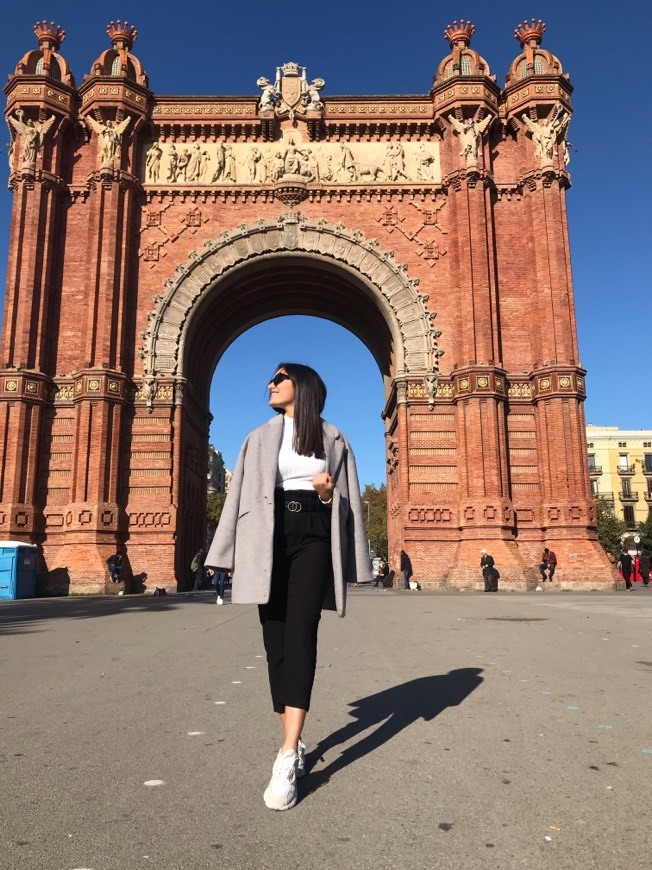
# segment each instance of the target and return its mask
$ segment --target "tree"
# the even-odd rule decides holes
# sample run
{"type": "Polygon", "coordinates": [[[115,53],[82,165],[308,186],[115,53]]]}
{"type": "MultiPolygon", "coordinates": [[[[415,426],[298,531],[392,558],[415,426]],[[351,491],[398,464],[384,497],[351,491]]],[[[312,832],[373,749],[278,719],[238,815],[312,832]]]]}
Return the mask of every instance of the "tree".
{"type": "Polygon", "coordinates": [[[213,493],[208,493],[207,504],[207,539],[210,543],[219,522],[226,496],[226,493],[213,493]]]}
{"type": "Polygon", "coordinates": [[[649,563],[652,563],[652,510],[645,521],[640,523],[638,532],[641,538],[639,546],[641,554],[646,557],[649,563]]]}
{"type": "Polygon", "coordinates": [[[372,484],[367,484],[362,494],[363,509],[365,518],[365,525],[371,548],[375,554],[387,557],[388,544],[387,529],[387,500],[386,487],[383,483],[378,488],[372,484]]]}
{"type": "Polygon", "coordinates": [[[613,560],[617,560],[622,546],[622,539],[626,532],[626,526],[624,522],[616,518],[612,504],[605,499],[598,497],[595,499],[597,519],[597,532],[599,541],[605,551],[613,560]]]}

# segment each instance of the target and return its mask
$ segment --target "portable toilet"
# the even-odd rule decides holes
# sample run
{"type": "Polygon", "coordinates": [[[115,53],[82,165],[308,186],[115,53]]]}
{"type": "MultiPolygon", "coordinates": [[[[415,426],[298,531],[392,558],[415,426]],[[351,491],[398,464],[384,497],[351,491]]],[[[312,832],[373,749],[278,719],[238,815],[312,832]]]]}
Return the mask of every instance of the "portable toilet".
{"type": "Polygon", "coordinates": [[[34,597],[36,588],[36,578],[37,546],[19,541],[0,541],[0,599],[13,599],[34,597]]]}

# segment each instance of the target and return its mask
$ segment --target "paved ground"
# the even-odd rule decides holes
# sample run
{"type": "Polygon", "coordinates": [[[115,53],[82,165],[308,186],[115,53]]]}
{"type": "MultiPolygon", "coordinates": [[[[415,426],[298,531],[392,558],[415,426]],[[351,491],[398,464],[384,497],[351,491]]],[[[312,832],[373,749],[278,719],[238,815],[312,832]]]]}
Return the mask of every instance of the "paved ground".
{"type": "Polygon", "coordinates": [[[652,587],[630,593],[540,594],[425,593],[354,589],[345,621],[326,614],[322,623],[319,667],[310,723],[305,733],[313,772],[303,781],[299,805],[288,813],[272,813],[261,803],[280,736],[269,702],[256,608],[215,605],[210,595],[8,602],[0,607],[0,769],[1,787],[0,867],[7,870],[167,870],[295,868],[451,868],[457,870],[528,868],[631,870],[650,867],[652,776],[652,587]]]}

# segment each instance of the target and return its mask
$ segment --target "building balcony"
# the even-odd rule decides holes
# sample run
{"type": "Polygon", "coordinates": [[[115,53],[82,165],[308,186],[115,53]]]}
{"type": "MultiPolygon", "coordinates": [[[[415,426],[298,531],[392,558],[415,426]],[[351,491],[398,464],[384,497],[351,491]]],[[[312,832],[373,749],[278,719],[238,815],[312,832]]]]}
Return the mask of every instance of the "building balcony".
{"type": "Polygon", "coordinates": [[[643,465],[642,469],[643,473],[646,477],[651,477],[652,475],[652,467],[648,467],[644,465],[643,465]]]}
{"type": "Polygon", "coordinates": [[[644,493],[644,498],[648,505],[652,506],[652,491],[648,491],[644,493]]]}
{"type": "Polygon", "coordinates": [[[602,475],[603,471],[602,467],[600,466],[589,466],[589,472],[590,476],[597,476],[602,475]]]}
{"type": "Polygon", "coordinates": [[[619,476],[624,477],[632,476],[635,474],[636,466],[634,465],[630,465],[626,466],[620,466],[616,469],[619,476]]]}
{"type": "Polygon", "coordinates": [[[639,501],[639,492],[625,492],[619,491],[619,497],[620,501],[624,503],[634,503],[639,501]]]}
{"type": "Polygon", "coordinates": [[[613,493],[595,493],[594,496],[597,499],[599,499],[607,504],[613,508],[615,504],[615,499],[613,493]]]}

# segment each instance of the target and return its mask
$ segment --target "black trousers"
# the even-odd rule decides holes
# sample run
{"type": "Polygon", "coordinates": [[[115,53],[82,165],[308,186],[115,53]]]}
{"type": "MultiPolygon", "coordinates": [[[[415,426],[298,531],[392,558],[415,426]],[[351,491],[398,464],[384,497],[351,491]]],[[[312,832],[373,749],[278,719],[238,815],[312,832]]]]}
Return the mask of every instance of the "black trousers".
{"type": "Polygon", "coordinates": [[[258,607],[267,657],[269,679],[274,711],[283,713],[286,705],[309,710],[317,657],[317,636],[325,592],[332,579],[331,535],[331,508],[321,504],[316,494],[304,491],[277,491],[275,505],[274,551],[270,599],[268,603],[258,607]]]}

